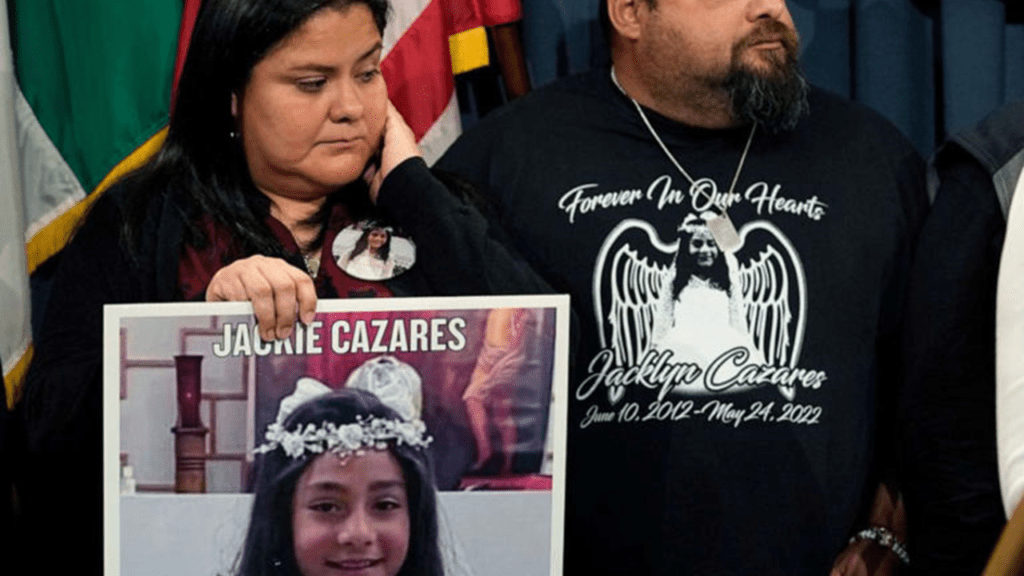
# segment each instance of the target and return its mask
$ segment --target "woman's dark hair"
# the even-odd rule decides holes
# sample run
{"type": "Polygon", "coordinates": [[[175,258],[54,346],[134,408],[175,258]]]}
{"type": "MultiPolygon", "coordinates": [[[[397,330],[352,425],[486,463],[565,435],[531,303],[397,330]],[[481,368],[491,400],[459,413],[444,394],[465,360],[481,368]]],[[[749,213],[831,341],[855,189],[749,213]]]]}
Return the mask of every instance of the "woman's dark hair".
{"type": "MultiPolygon", "coordinates": [[[[297,482],[304,471],[321,454],[310,454],[294,459],[278,447],[258,457],[253,508],[237,574],[241,576],[300,576],[294,554],[292,524],[292,503],[297,482]]],[[[400,465],[406,486],[410,525],[408,554],[397,576],[444,576],[438,540],[436,493],[431,466],[425,450],[391,441],[388,448],[400,465]]],[[[342,388],[303,403],[286,418],[283,426],[287,431],[308,424],[319,426],[326,422],[345,424],[355,422],[358,417],[374,417],[401,421],[397,412],[383,404],[374,393],[356,389],[342,388]]]]}
{"type": "Polygon", "coordinates": [[[348,256],[349,262],[359,254],[366,250],[368,246],[368,236],[375,230],[383,230],[387,236],[385,243],[378,251],[376,257],[386,262],[390,254],[392,235],[384,226],[370,225],[365,227],[360,237],[355,244],[348,256]]]}
{"type": "MultiPolygon", "coordinates": [[[[166,140],[153,159],[125,180],[133,192],[129,197],[127,219],[123,232],[128,249],[133,252],[142,229],[147,199],[161,192],[185,196],[192,210],[209,215],[219,224],[227,228],[244,253],[284,256],[282,247],[265,223],[270,203],[252,182],[231,109],[232,95],[242,95],[253,69],[271,50],[319,11],[327,8],[344,9],[354,5],[363,5],[369,8],[379,31],[384,31],[388,9],[388,0],[206,0],[198,14],[180,79],[166,140]]],[[[325,221],[332,206],[342,199],[357,213],[370,207],[365,183],[360,180],[332,194],[315,220],[325,221]]],[[[187,241],[201,245],[205,240],[199,219],[193,214],[184,214],[187,241]]]]}

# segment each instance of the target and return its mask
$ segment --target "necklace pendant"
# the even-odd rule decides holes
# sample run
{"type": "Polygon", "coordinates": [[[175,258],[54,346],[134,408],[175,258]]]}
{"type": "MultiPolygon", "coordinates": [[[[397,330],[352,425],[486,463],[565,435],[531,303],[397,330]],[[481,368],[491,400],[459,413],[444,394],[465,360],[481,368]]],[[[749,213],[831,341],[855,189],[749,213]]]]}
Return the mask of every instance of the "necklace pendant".
{"type": "Polygon", "coordinates": [[[708,228],[719,248],[724,252],[734,252],[738,250],[742,243],[738,233],[731,220],[727,216],[721,215],[716,215],[707,222],[708,228]]]}
{"type": "MultiPolygon", "coordinates": [[[[721,214],[715,216],[707,221],[708,228],[720,250],[727,252],[735,252],[741,247],[742,241],[736,229],[726,211],[726,206],[731,200],[736,185],[745,163],[757,126],[757,122],[753,122],[725,199],[719,207],[721,214]]],[[[712,203],[716,205],[715,198],[717,192],[713,181],[707,178],[696,180],[684,169],[662,140],[648,119],[640,104],[626,92],[618,81],[613,66],[610,72],[612,82],[632,103],[648,131],[669,160],[690,183],[690,193],[695,199],[698,194],[711,196],[712,203]],[[710,183],[711,190],[707,191],[706,183],[710,183]]]]}
{"type": "Polygon", "coordinates": [[[321,252],[318,250],[312,253],[303,255],[303,258],[307,273],[314,279],[316,279],[319,271],[321,259],[321,252]]]}

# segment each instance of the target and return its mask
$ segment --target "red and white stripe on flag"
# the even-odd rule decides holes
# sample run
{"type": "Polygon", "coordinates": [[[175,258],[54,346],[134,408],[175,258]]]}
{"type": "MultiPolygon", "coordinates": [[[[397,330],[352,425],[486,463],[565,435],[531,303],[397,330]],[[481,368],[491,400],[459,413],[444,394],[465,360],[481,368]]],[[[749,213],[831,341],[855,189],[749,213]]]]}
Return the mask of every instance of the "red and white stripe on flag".
{"type": "Polygon", "coordinates": [[[388,85],[389,97],[414,131],[428,163],[433,163],[460,134],[461,126],[455,93],[448,42],[449,36],[472,28],[507,23],[521,18],[520,0],[399,0],[392,2],[392,16],[385,31],[382,70],[388,85]]]}

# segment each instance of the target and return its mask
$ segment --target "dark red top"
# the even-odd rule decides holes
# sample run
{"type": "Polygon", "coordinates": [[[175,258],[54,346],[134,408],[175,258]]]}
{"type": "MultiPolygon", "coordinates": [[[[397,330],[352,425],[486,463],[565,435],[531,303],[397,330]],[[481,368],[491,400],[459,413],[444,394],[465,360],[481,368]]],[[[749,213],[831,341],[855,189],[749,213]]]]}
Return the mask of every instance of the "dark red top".
{"type": "MultiPolygon", "coordinates": [[[[242,257],[242,253],[228,230],[217,224],[210,216],[204,216],[202,226],[209,242],[201,249],[184,244],[178,270],[179,284],[184,300],[201,300],[214,274],[221,268],[242,257]]],[[[317,296],[321,298],[390,297],[394,294],[382,282],[366,281],[351,276],[339,268],[331,249],[337,233],[352,223],[344,207],[338,204],[333,210],[328,222],[327,229],[321,251],[320,269],[314,281],[317,296]]],[[[292,235],[282,223],[272,216],[268,216],[266,222],[277,239],[288,252],[298,255],[300,250],[292,235]]]]}

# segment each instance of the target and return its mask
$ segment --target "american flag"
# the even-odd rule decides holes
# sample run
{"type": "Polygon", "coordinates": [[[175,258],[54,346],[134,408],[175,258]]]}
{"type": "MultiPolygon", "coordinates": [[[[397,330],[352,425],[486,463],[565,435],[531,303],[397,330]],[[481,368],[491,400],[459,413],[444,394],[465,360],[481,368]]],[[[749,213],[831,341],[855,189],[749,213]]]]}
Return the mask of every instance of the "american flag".
{"type": "MultiPolygon", "coordinates": [[[[384,56],[382,67],[391,99],[415,133],[428,163],[433,163],[459,135],[461,126],[452,70],[453,65],[449,47],[449,37],[482,26],[491,26],[515,21],[521,17],[520,0],[392,0],[392,13],[384,35],[384,56]]],[[[486,50],[486,40],[468,51],[486,50]]]]}

